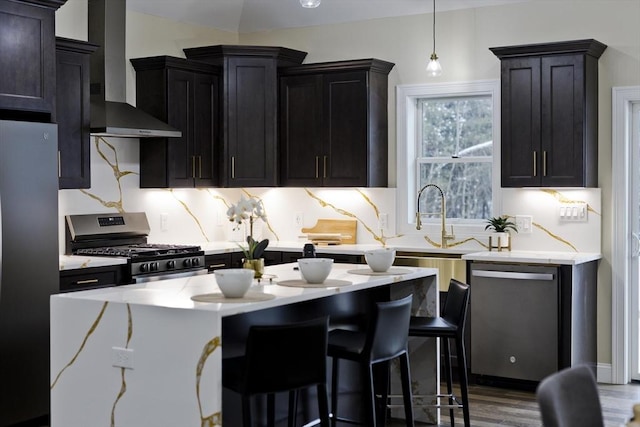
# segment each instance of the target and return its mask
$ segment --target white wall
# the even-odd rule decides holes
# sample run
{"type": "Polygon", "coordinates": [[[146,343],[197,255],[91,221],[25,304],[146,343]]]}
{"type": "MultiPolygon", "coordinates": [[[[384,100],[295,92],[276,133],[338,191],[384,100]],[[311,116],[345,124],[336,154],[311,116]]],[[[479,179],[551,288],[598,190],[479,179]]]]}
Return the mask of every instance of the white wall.
{"type": "MultiPolygon", "coordinates": [[[[443,76],[436,80],[429,80],[422,71],[432,48],[430,14],[337,25],[292,29],[251,34],[235,34],[133,13],[129,14],[127,22],[127,57],[134,57],[164,54],[182,56],[182,47],[229,43],[284,46],[309,52],[306,62],[376,57],[396,63],[389,77],[389,155],[390,187],[395,185],[396,154],[395,85],[435,81],[499,79],[499,62],[488,49],[489,47],[588,38],[594,38],[609,46],[599,61],[599,182],[602,202],[597,226],[602,235],[580,245],[600,244],[604,258],[600,263],[598,275],[598,361],[606,364],[611,362],[611,242],[612,238],[611,129],[611,87],[640,85],[640,2],[636,0],[542,0],[533,2],[441,13],[437,14],[437,51],[444,69],[443,76]]],[[[97,154],[95,145],[92,158],[94,188],[88,194],[75,190],[60,191],[61,213],[99,212],[116,208],[151,210],[155,218],[157,212],[174,208],[175,192],[154,192],[138,190],[136,174],[122,178],[123,192],[118,192],[111,167],[97,154]],[[169,204],[163,206],[155,196],[169,204]],[[105,206],[101,201],[116,203],[105,206]]],[[[57,13],[57,35],[86,40],[86,0],[69,0],[57,13]]],[[[223,211],[221,202],[204,189],[182,193],[200,209],[196,215],[209,218],[203,221],[212,239],[228,238],[228,233],[217,228],[219,220],[213,220],[204,213],[209,209],[223,211]]],[[[109,141],[116,149],[121,169],[137,172],[137,142],[109,141]]],[[[382,209],[393,211],[394,189],[371,192],[382,209]]],[[[334,215],[335,211],[316,207],[317,201],[310,199],[304,203],[310,206],[305,222],[319,216],[334,215]]],[[[354,208],[368,227],[376,221],[369,211],[372,207],[363,201],[362,206],[354,208]]],[[[127,99],[135,104],[135,74],[130,66],[127,78],[127,99]]],[[[300,200],[295,190],[274,190],[273,200],[300,200]]],[[[193,215],[180,223],[180,232],[201,229],[193,215]]],[[[237,189],[213,191],[232,203],[240,193],[237,189]]],[[[279,234],[292,235],[286,218],[277,226],[288,230],[279,234]]],[[[281,217],[288,216],[297,206],[283,209],[281,217]]],[[[185,214],[182,203],[176,210],[179,219],[185,214]]],[[[508,190],[517,203],[520,192],[508,190]]],[[[526,238],[543,247],[545,240],[526,238]]],[[[372,239],[372,234],[366,231],[361,234],[372,239]]],[[[554,221],[543,216],[542,221],[554,221]]]]}

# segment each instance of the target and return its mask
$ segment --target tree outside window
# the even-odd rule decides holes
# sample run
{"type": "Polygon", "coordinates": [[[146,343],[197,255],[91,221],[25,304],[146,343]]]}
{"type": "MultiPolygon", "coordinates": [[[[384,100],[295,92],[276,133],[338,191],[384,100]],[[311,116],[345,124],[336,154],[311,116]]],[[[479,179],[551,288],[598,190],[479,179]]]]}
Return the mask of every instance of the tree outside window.
{"type": "MultiPolygon", "coordinates": [[[[416,188],[421,188],[427,184],[435,184],[441,187],[447,198],[447,218],[475,220],[491,217],[493,212],[492,191],[493,155],[493,101],[491,95],[481,95],[428,97],[415,99],[417,117],[416,122],[416,188]]],[[[426,191],[420,201],[420,212],[440,213],[440,200],[439,195],[426,191]]]]}

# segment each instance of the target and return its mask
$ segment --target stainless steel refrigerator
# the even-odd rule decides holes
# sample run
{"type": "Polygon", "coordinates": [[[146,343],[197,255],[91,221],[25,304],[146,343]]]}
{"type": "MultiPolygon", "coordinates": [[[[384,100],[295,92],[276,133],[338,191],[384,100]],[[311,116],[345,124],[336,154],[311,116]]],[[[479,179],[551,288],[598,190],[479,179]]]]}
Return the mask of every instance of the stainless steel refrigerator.
{"type": "Polygon", "coordinates": [[[58,292],[59,283],[57,126],[53,124],[28,122],[0,121],[0,427],[41,417],[45,420],[49,412],[49,295],[58,292]]]}

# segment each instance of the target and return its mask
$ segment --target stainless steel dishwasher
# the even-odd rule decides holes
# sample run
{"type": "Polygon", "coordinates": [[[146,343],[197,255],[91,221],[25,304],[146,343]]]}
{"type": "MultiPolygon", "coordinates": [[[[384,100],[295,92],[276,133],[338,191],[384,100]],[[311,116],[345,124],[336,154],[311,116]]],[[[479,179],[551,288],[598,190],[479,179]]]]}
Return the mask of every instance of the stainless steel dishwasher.
{"type": "Polygon", "coordinates": [[[471,262],[470,267],[470,278],[471,294],[470,298],[471,348],[471,374],[522,380],[538,381],[559,369],[559,309],[558,268],[554,266],[540,266],[471,262]]]}

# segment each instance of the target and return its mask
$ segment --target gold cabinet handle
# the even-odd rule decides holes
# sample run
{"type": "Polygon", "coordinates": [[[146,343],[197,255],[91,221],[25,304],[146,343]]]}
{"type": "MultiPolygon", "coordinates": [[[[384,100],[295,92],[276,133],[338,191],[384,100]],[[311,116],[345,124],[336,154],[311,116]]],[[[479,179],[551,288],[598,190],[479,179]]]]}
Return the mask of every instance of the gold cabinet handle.
{"type": "Polygon", "coordinates": [[[196,179],[195,166],[195,157],[197,156],[192,156],[192,178],[196,179]]]}
{"type": "Polygon", "coordinates": [[[323,178],[327,178],[327,156],[323,156],[323,178]]]}
{"type": "Polygon", "coordinates": [[[536,177],[537,175],[537,152],[535,151],[533,151],[533,176],[536,177]]]}
{"type": "Polygon", "coordinates": [[[547,152],[545,151],[543,151],[543,176],[547,177],[547,152]]]}
{"type": "Polygon", "coordinates": [[[61,151],[59,150],[57,151],[58,163],[58,178],[61,178],[62,174],[61,173],[61,151]]]}
{"type": "Polygon", "coordinates": [[[210,270],[221,268],[225,268],[226,266],[226,264],[222,263],[220,264],[212,264],[208,266],[208,270],[212,271],[210,270]]]}
{"type": "Polygon", "coordinates": [[[89,284],[98,283],[98,279],[88,279],[84,280],[78,280],[76,283],[76,285],[84,285],[89,284]]]}
{"type": "Polygon", "coordinates": [[[201,180],[202,178],[202,156],[198,156],[198,176],[201,180]]]}
{"type": "Polygon", "coordinates": [[[235,156],[232,156],[231,159],[231,178],[234,179],[235,179],[235,156]]]}
{"type": "Polygon", "coordinates": [[[316,156],[315,159],[315,177],[316,179],[319,178],[319,156],[316,156]]]}

